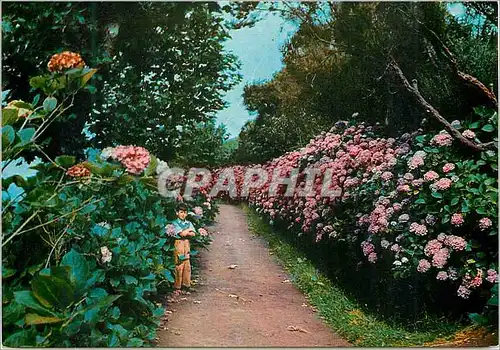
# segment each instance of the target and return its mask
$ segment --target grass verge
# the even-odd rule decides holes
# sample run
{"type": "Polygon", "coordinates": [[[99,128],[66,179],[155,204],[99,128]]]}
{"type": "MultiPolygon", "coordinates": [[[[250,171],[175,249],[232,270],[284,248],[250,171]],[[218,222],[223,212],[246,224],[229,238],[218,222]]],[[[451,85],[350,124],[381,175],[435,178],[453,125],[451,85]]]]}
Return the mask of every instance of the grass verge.
{"type": "Polygon", "coordinates": [[[372,347],[395,346],[399,347],[418,346],[430,346],[453,340],[458,332],[463,330],[463,326],[441,319],[437,320],[430,317],[425,322],[425,327],[418,331],[412,332],[391,324],[387,321],[379,319],[363,310],[361,306],[316,269],[297,248],[288,243],[279,232],[274,232],[272,228],[253,211],[245,205],[241,205],[242,209],[246,212],[250,230],[267,241],[271,250],[291,276],[291,280],[306,296],[311,304],[316,307],[321,318],[338,334],[355,346],[372,347]]]}

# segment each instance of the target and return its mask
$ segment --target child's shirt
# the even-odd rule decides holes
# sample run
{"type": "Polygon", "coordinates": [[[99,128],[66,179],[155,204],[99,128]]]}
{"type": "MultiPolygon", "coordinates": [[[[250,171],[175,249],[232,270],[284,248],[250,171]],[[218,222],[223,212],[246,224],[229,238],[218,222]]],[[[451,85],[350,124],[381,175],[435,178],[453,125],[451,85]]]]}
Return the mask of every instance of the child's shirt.
{"type": "MultiPolygon", "coordinates": [[[[183,231],[187,229],[192,229],[195,233],[196,231],[194,226],[190,221],[186,220],[183,221],[178,218],[173,221],[172,222],[172,226],[173,224],[175,230],[175,234],[177,235],[183,231]]],[[[187,239],[187,237],[181,237],[181,239],[187,239]]]]}

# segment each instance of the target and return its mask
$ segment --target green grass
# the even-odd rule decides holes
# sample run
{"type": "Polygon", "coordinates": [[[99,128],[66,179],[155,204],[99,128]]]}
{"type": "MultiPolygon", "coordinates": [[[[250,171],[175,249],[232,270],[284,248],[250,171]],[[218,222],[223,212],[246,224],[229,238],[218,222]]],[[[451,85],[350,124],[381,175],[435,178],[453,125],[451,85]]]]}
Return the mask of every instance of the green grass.
{"type": "Polygon", "coordinates": [[[318,271],[314,265],[295,247],[288,243],[252,210],[243,204],[242,209],[246,212],[250,230],[267,241],[271,250],[291,276],[291,281],[305,294],[312,305],[317,308],[320,316],[335,332],[354,345],[366,347],[396,346],[400,347],[415,346],[421,346],[425,343],[434,341],[438,338],[443,339],[453,338],[451,337],[464,326],[441,319],[429,317],[423,321],[424,326],[421,326],[419,331],[409,331],[395,325],[391,324],[390,320],[382,320],[364,310],[357,302],[318,271]]]}

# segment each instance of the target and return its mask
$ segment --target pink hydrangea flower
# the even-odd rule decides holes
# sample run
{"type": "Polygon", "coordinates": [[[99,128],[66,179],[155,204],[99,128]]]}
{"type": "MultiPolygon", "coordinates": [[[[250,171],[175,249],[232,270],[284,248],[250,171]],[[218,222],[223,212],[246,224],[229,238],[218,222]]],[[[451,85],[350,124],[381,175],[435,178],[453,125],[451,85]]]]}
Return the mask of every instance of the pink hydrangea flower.
{"type": "Polygon", "coordinates": [[[193,208],[193,210],[195,214],[195,215],[200,216],[204,215],[203,214],[203,209],[201,207],[197,206],[193,208]]]}
{"type": "Polygon", "coordinates": [[[434,254],[432,261],[432,265],[438,268],[443,268],[446,264],[450,255],[450,251],[446,248],[442,248],[434,254]]]}
{"type": "Polygon", "coordinates": [[[491,269],[487,270],[487,275],[486,280],[491,283],[493,283],[497,282],[497,272],[495,270],[491,269]]]}
{"type": "Polygon", "coordinates": [[[397,191],[400,192],[406,192],[404,193],[410,192],[411,189],[410,186],[405,184],[406,185],[400,185],[397,187],[397,191]]]}
{"type": "Polygon", "coordinates": [[[438,252],[443,246],[441,242],[435,239],[428,242],[425,247],[424,250],[425,255],[429,257],[432,256],[438,252]]]}
{"type": "Polygon", "coordinates": [[[445,190],[451,187],[452,182],[453,181],[447,178],[441,178],[432,185],[438,190],[445,190]]]}
{"type": "Polygon", "coordinates": [[[447,173],[454,170],[455,168],[455,164],[451,163],[448,163],[444,165],[442,169],[444,173],[447,173]]]}
{"type": "Polygon", "coordinates": [[[431,144],[435,144],[441,146],[449,146],[452,144],[453,138],[446,132],[442,132],[442,133],[435,135],[431,141],[431,144]]]}
{"type": "Polygon", "coordinates": [[[423,157],[414,155],[408,162],[408,165],[411,170],[417,169],[419,167],[423,165],[424,165],[424,159],[423,157]]]}
{"type": "Polygon", "coordinates": [[[471,290],[466,287],[462,285],[458,288],[457,292],[458,293],[456,294],[464,299],[468,299],[471,293],[471,290]]]}
{"type": "Polygon", "coordinates": [[[119,160],[125,167],[128,172],[135,175],[141,174],[147,167],[150,161],[150,154],[145,148],[137,146],[117,146],[114,150],[112,154],[112,158],[119,160]]]}
{"type": "Polygon", "coordinates": [[[400,247],[398,244],[393,244],[391,247],[391,251],[396,252],[394,253],[398,253],[402,251],[401,245],[400,247]]]}
{"type": "Polygon", "coordinates": [[[176,234],[175,226],[172,224],[168,224],[166,227],[166,232],[167,236],[174,237],[176,234]]]}
{"type": "Polygon", "coordinates": [[[461,251],[465,249],[467,245],[467,243],[465,239],[461,237],[453,235],[449,235],[445,237],[444,242],[445,245],[457,251],[461,251]]]}
{"type": "Polygon", "coordinates": [[[208,236],[208,231],[206,229],[202,228],[201,228],[197,231],[199,232],[201,236],[208,236]]]}
{"type": "Polygon", "coordinates": [[[447,236],[445,235],[447,234],[441,233],[437,236],[437,240],[441,242],[444,242],[447,236]]]}
{"type": "Polygon", "coordinates": [[[456,213],[452,215],[451,221],[452,225],[457,226],[457,227],[462,225],[464,222],[464,221],[463,217],[461,213],[456,213]]]}
{"type": "Polygon", "coordinates": [[[431,267],[431,265],[429,261],[425,259],[421,259],[418,264],[417,271],[423,273],[427,272],[431,267]]]}
{"type": "Polygon", "coordinates": [[[416,223],[417,222],[413,222],[410,226],[410,227],[409,231],[421,236],[426,235],[428,231],[425,225],[416,223]]]}
{"type": "Polygon", "coordinates": [[[375,263],[377,260],[377,254],[374,252],[373,252],[368,255],[368,261],[371,263],[375,263]]]}
{"type": "Polygon", "coordinates": [[[462,134],[465,138],[472,139],[474,139],[476,136],[474,132],[472,130],[468,129],[464,131],[463,130],[462,134]]]}
{"type": "Polygon", "coordinates": [[[391,172],[385,171],[387,172],[382,173],[381,178],[383,181],[387,181],[391,179],[392,179],[393,175],[391,172]]]}
{"type": "Polygon", "coordinates": [[[492,226],[492,222],[491,219],[487,218],[483,218],[479,220],[479,226],[481,230],[485,230],[491,227],[492,226]]]}
{"type": "Polygon", "coordinates": [[[435,173],[437,172],[431,170],[431,171],[426,172],[424,175],[424,180],[428,182],[431,181],[437,180],[439,177],[438,173],[435,173]]]}
{"type": "Polygon", "coordinates": [[[439,273],[438,271],[438,275],[437,273],[436,279],[443,281],[448,279],[448,275],[446,271],[440,271],[439,273]]]}
{"type": "Polygon", "coordinates": [[[361,245],[363,252],[364,255],[367,256],[373,252],[375,251],[375,247],[372,243],[365,241],[364,240],[361,244],[361,245]]]}

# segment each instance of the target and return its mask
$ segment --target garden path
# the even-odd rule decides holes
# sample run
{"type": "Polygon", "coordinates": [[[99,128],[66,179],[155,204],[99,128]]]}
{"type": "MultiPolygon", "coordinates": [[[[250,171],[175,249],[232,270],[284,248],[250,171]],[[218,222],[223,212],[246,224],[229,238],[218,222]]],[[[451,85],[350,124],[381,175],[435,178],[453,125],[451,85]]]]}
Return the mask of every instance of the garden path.
{"type": "Polygon", "coordinates": [[[249,231],[245,213],[239,207],[228,205],[221,205],[216,225],[211,228],[214,240],[208,251],[201,252],[201,261],[200,276],[197,281],[194,292],[170,301],[167,306],[166,317],[158,333],[158,347],[314,347],[346,347],[350,344],[324,325],[304,296],[289,281],[286,272],[274,261],[272,253],[268,250],[266,242],[249,231]]]}

